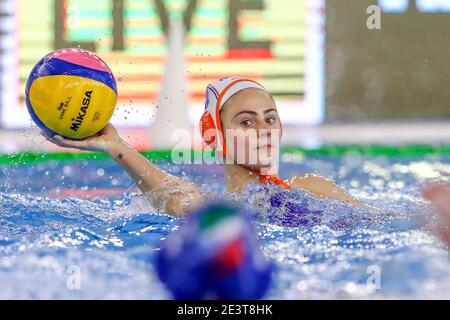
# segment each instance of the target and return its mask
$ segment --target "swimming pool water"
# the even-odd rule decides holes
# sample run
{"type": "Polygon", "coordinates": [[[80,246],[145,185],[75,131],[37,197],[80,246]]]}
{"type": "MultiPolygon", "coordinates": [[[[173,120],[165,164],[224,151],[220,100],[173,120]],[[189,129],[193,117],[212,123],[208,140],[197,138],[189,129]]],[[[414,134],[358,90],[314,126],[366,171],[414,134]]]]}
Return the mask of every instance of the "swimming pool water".
{"type": "MultiPolygon", "coordinates": [[[[249,205],[258,210],[255,226],[264,252],[276,265],[274,282],[266,298],[272,299],[423,298],[450,298],[450,262],[447,249],[430,231],[437,220],[436,213],[420,198],[420,188],[428,180],[450,178],[450,158],[433,155],[425,157],[367,157],[359,155],[349,155],[341,157],[307,157],[297,154],[284,153],[281,166],[282,178],[312,172],[334,180],[359,199],[382,209],[378,212],[358,209],[328,200],[317,200],[302,191],[287,191],[283,196],[291,202],[298,203],[320,213],[319,219],[309,219],[307,225],[297,226],[284,224],[283,210],[270,208],[268,197],[270,192],[259,186],[253,186],[237,199],[244,205],[249,205]]],[[[0,166],[0,299],[165,299],[171,297],[156,277],[153,267],[154,258],[162,240],[181,225],[184,221],[156,212],[144,196],[139,195],[132,181],[122,169],[109,160],[95,160],[74,162],[50,161],[28,165],[0,166]]],[[[212,194],[224,194],[221,167],[204,165],[176,166],[159,162],[161,167],[176,175],[192,179],[203,185],[212,194]]]]}

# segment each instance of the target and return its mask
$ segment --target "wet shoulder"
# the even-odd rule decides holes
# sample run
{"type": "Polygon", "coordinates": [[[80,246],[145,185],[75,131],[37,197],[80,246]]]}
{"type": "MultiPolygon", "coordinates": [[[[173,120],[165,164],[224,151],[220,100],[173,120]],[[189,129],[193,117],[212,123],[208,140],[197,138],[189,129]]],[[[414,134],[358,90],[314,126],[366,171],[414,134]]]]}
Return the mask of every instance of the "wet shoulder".
{"type": "Polygon", "coordinates": [[[293,189],[302,189],[308,191],[317,195],[322,196],[327,195],[335,191],[337,186],[333,181],[329,180],[317,175],[313,174],[305,174],[307,175],[298,176],[291,178],[286,181],[293,189]]]}

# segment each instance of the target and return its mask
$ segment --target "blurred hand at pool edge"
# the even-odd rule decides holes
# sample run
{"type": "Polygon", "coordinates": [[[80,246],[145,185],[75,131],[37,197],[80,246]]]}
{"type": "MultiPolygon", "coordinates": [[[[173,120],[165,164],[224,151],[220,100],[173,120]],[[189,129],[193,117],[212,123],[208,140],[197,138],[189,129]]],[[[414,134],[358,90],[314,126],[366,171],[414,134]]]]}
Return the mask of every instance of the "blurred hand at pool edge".
{"type": "Polygon", "coordinates": [[[444,185],[440,184],[433,184],[428,186],[423,190],[422,194],[427,200],[431,201],[435,208],[439,211],[440,217],[439,226],[438,224],[437,232],[443,241],[450,245],[450,188],[444,185]]]}

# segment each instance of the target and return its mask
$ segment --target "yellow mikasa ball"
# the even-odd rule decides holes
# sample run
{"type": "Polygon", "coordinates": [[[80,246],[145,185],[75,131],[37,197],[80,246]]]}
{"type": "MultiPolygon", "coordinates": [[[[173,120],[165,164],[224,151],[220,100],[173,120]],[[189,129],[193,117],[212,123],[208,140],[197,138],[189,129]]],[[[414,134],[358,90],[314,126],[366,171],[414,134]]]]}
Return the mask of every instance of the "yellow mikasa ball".
{"type": "Polygon", "coordinates": [[[101,131],[111,119],[117,103],[117,87],[115,79],[110,69],[103,60],[93,53],[82,49],[60,49],[46,56],[35,66],[30,75],[26,87],[26,101],[28,110],[34,122],[48,135],[58,135],[71,139],[83,139],[101,131]]]}

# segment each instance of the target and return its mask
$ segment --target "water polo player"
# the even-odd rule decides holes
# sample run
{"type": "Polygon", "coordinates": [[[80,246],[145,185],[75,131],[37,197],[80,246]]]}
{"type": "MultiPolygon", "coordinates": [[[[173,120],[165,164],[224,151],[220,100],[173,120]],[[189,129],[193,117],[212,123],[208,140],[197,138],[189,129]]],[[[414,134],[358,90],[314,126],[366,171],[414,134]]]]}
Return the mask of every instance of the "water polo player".
{"type": "MultiPolygon", "coordinates": [[[[278,178],[278,169],[273,158],[277,153],[281,136],[282,126],[273,97],[264,87],[254,81],[237,77],[230,77],[211,83],[206,89],[206,109],[200,121],[200,127],[204,139],[224,161],[223,167],[227,192],[242,192],[247,185],[254,183],[275,184],[285,189],[304,189],[319,198],[327,198],[347,202],[355,206],[371,208],[352,197],[333,182],[316,175],[297,176],[285,181],[278,178]],[[236,141],[228,141],[227,130],[239,130],[245,133],[256,133],[256,135],[246,134],[247,143],[243,149],[233,148],[236,141]],[[252,154],[264,155],[258,156],[256,161],[245,163],[237,162],[240,153],[244,153],[244,159],[248,160],[252,154]],[[229,149],[240,150],[231,154],[229,149]],[[272,143],[274,139],[275,134],[276,143],[272,143]],[[248,141],[254,139],[258,141],[248,141]]],[[[162,210],[173,215],[183,215],[201,203],[203,199],[201,188],[193,182],[173,176],[158,168],[138,152],[123,141],[113,126],[109,124],[99,134],[81,141],[75,141],[56,136],[46,136],[48,140],[62,147],[107,153],[129,173],[143,193],[150,193],[162,210]]]]}

